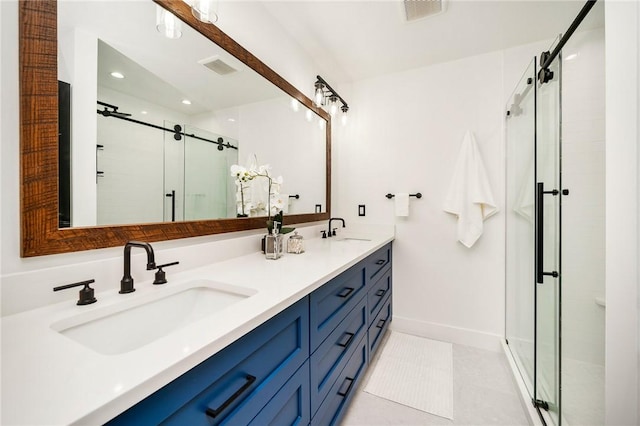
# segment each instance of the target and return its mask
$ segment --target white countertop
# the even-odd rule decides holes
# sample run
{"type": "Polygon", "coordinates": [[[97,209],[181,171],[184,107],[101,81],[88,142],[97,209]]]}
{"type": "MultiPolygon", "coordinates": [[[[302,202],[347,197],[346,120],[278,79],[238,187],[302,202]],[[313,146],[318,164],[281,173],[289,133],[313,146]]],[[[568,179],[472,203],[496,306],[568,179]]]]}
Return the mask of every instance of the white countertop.
{"type": "Polygon", "coordinates": [[[2,425],[27,425],[100,424],[104,423],[227,346],[231,343],[394,239],[392,231],[347,235],[370,240],[353,240],[343,241],[343,237],[305,239],[305,254],[286,254],[279,260],[266,260],[262,253],[254,253],[185,272],[171,274],[170,268],[166,271],[169,283],[160,286],[152,285],[152,280],[135,283],[136,292],[124,295],[118,294],[119,283],[115,283],[112,291],[97,293],[98,302],[88,306],[76,306],[76,289],[69,290],[69,301],[2,318],[2,425]],[[200,278],[246,288],[255,294],[141,347],[121,354],[107,355],[96,352],[55,331],[50,325],[78,315],[113,309],[125,302],[161,297],[187,288],[200,278]]]}

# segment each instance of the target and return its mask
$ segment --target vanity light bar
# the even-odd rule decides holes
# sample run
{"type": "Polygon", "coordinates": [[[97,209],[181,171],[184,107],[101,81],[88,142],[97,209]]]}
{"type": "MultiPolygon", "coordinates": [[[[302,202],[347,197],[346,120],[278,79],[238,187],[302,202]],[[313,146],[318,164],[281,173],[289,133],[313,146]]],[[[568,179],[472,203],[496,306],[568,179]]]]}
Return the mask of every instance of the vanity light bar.
{"type": "Polygon", "coordinates": [[[314,102],[316,106],[321,107],[327,104],[327,99],[329,102],[329,106],[332,116],[337,112],[338,108],[338,99],[342,105],[340,107],[340,111],[343,113],[342,118],[343,125],[346,123],[346,115],[349,109],[347,102],[339,95],[337,91],[332,88],[321,76],[317,75],[317,79],[314,85],[315,89],[314,96],[314,102]]]}

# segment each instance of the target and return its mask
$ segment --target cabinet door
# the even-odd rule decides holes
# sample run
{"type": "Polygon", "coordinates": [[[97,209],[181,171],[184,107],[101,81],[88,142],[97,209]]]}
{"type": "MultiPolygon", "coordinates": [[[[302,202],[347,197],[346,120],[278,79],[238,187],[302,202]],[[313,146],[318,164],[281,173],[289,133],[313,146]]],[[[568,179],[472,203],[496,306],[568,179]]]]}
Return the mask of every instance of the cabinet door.
{"type": "Polygon", "coordinates": [[[308,332],[308,299],[304,298],[223,350],[189,371],[111,421],[109,425],[141,425],[145,424],[188,425],[247,424],[265,405],[307,359],[309,355],[308,332]]]}
{"type": "Polygon", "coordinates": [[[368,304],[370,321],[373,321],[382,307],[383,303],[391,293],[392,285],[392,271],[390,267],[370,288],[368,292],[368,304]]]}
{"type": "Polygon", "coordinates": [[[296,373],[278,392],[261,411],[249,424],[249,426],[276,426],[309,425],[310,417],[309,366],[308,360],[296,373]]]}
{"type": "Polygon", "coordinates": [[[364,264],[361,262],[330,281],[313,292],[310,296],[311,353],[317,348],[362,298],[365,292],[364,264]]]}
{"type": "Polygon", "coordinates": [[[392,319],[392,306],[391,302],[392,300],[391,295],[388,296],[378,314],[373,320],[369,329],[368,333],[370,356],[372,356],[378,348],[380,343],[385,332],[387,330],[392,319]]]}
{"type": "Polygon", "coordinates": [[[311,356],[311,408],[313,414],[317,410],[346,363],[356,348],[357,344],[366,334],[368,328],[366,299],[364,296],[360,302],[327,338],[311,356]]]}
{"type": "Polygon", "coordinates": [[[331,388],[326,398],[312,419],[312,425],[318,426],[337,425],[343,416],[357,386],[363,375],[368,363],[366,338],[363,338],[358,344],[355,351],[331,388]]]}
{"type": "Polygon", "coordinates": [[[366,263],[366,274],[367,284],[375,282],[392,262],[392,249],[391,242],[369,256],[365,261],[366,263]]]}

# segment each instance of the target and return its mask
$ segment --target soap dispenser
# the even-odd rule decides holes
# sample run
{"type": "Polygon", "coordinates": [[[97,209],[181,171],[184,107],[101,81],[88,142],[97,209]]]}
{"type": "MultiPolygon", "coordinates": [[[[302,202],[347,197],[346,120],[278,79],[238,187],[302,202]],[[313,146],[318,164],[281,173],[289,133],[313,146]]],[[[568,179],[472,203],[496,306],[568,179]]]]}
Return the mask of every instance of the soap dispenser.
{"type": "Polygon", "coordinates": [[[283,235],[279,234],[278,225],[281,223],[274,220],[273,225],[272,233],[267,235],[265,239],[265,255],[266,259],[270,259],[275,260],[282,256],[282,236],[283,235]]]}

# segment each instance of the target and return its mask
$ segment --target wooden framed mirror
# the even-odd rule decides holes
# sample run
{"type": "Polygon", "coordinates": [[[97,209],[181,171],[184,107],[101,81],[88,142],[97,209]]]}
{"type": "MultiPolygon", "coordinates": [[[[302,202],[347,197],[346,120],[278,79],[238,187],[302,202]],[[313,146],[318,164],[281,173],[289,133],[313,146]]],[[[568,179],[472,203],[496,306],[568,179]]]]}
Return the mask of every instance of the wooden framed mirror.
{"type": "MultiPolygon", "coordinates": [[[[267,217],[252,217],[98,226],[59,228],[58,161],[58,63],[57,2],[53,0],[20,0],[20,84],[21,238],[21,256],[28,257],[71,252],[124,245],[128,240],[160,241],[263,228],[267,217]]],[[[286,223],[301,223],[326,220],[330,217],[331,183],[331,122],[329,114],[313,105],[312,101],[257,58],[212,24],[205,24],[194,18],[188,5],[181,0],[154,0],[157,4],[170,11],[184,23],[198,32],[319,116],[325,122],[326,144],[324,163],[325,167],[325,195],[323,212],[284,215],[286,223]]]]}

